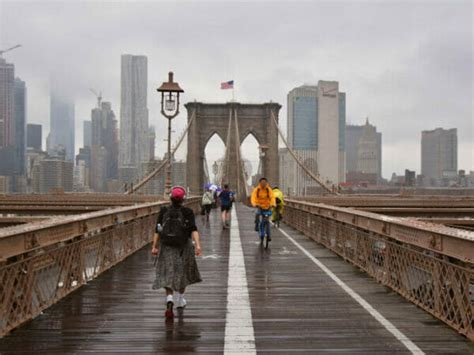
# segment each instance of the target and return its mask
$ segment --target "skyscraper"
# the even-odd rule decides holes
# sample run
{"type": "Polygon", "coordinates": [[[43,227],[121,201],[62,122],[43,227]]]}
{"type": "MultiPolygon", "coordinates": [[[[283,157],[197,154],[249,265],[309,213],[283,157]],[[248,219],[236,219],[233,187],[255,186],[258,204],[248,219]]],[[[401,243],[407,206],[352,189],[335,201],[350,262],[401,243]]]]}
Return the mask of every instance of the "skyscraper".
{"type": "Polygon", "coordinates": [[[138,172],[141,170],[141,163],[149,161],[149,133],[147,99],[147,57],[126,54],[121,56],[121,97],[120,130],[119,169],[124,172],[120,173],[122,181],[127,182],[131,179],[134,174],[133,171],[138,172]]]}
{"type": "Polygon", "coordinates": [[[106,180],[118,179],[118,135],[117,122],[113,111],[109,102],[102,102],[99,107],[93,109],[91,115],[92,128],[91,131],[91,187],[97,191],[105,191],[105,184],[106,180]]]}
{"type": "Polygon", "coordinates": [[[14,85],[14,97],[15,107],[14,112],[15,144],[15,159],[16,163],[15,170],[15,175],[24,175],[26,167],[26,120],[27,122],[26,113],[26,107],[27,91],[25,82],[16,77],[14,85]]]}
{"type": "Polygon", "coordinates": [[[89,146],[90,147],[91,146],[92,132],[92,122],[87,120],[83,122],[83,147],[89,146]]]}
{"type": "Polygon", "coordinates": [[[15,129],[14,120],[14,65],[6,62],[6,60],[0,57],[0,149],[14,144],[14,131],[15,129]]]}
{"type": "Polygon", "coordinates": [[[437,128],[429,131],[422,131],[421,144],[421,174],[429,180],[429,185],[439,185],[443,179],[448,179],[457,174],[457,161],[458,157],[457,146],[457,128],[449,129],[437,128]]]}
{"type": "Polygon", "coordinates": [[[38,124],[27,124],[27,146],[28,148],[32,148],[37,151],[41,151],[42,149],[42,125],[38,124]]]}
{"type": "Polygon", "coordinates": [[[54,83],[50,94],[50,132],[47,141],[47,147],[48,153],[52,154],[63,149],[66,151],[66,159],[70,161],[74,161],[75,151],[75,128],[74,103],[70,96],[58,85],[54,83]]]}
{"type": "MultiPolygon", "coordinates": [[[[315,174],[319,174],[322,180],[334,184],[344,181],[345,175],[345,119],[346,103],[345,93],[339,92],[338,82],[326,81],[319,81],[317,86],[304,85],[291,90],[288,95],[288,141],[291,148],[295,150],[302,159],[305,165],[311,169],[315,174]]],[[[307,177],[303,170],[295,165],[296,173],[294,174],[293,189],[292,193],[299,194],[305,193],[304,189],[318,185],[307,177]]]]}
{"type": "Polygon", "coordinates": [[[350,182],[357,180],[367,180],[367,176],[364,177],[363,174],[376,174],[371,179],[379,182],[382,177],[381,173],[382,161],[381,157],[382,149],[382,135],[374,125],[370,124],[368,118],[365,125],[347,125],[345,130],[346,152],[346,180],[350,182]],[[367,164],[371,165],[370,169],[367,164]]]}
{"type": "Polygon", "coordinates": [[[3,58],[0,57],[0,175],[8,176],[8,179],[4,179],[9,185],[8,190],[15,192],[23,192],[26,184],[25,174],[26,166],[25,156],[26,152],[25,142],[26,118],[26,87],[24,82],[18,79],[14,79],[14,65],[6,62],[3,58]]]}

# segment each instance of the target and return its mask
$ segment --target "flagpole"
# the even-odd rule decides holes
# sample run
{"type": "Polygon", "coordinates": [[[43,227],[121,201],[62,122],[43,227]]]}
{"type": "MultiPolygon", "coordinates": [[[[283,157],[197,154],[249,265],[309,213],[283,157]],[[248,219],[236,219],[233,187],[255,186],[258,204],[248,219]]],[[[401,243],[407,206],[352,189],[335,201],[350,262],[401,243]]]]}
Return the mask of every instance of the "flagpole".
{"type": "Polygon", "coordinates": [[[234,95],[234,84],[232,87],[232,102],[235,102],[234,95]]]}

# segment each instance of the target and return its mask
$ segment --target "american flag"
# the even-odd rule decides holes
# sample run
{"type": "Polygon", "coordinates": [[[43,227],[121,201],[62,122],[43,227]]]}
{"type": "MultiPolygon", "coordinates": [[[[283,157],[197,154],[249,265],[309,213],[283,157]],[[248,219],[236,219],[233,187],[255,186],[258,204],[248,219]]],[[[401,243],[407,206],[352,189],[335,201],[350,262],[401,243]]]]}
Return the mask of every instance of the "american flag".
{"type": "Polygon", "coordinates": [[[221,88],[222,90],[227,89],[233,89],[234,83],[234,81],[232,80],[230,81],[229,81],[221,83],[221,88]]]}

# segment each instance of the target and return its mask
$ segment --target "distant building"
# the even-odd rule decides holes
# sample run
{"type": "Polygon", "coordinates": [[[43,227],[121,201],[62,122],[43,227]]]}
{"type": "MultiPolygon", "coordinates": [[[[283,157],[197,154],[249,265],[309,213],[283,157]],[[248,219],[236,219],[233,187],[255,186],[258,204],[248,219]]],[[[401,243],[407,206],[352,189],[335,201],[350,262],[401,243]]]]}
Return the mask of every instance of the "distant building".
{"type": "Polygon", "coordinates": [[[92,144],[92,121],[87,121],[87,120],[83,122],[83,147],[91,146],[92,144]]]}
{"type": "Polygon", "coordinates": [[[372,183],[380,182],[382,179],[381,173],[382,169],[382,159],[381,155],[382,149],[382,134],[377,131],[376,127],[370,124],[368,118],[365,125],[347,125],[345,137],[346,143],[346,181],[358,183],[362,180],[372,183]]]}
{"type": "Polygon", "coordinates": [[[181,186],[186,187],[186,162],[182,161],[174,161],[172,165],[172,185],[177,186],[181,186]]]}
{"type": "Polygon", "coordinates": [[[108,159],[107,151],[104,146],[92,146],[91,150],[90,181],[90,186],[93,191],[98,192],[106,192],[107,170],[107,157],[108,159]]]}
{"type": "Polygon", "coordinates": [[[89,168],[87,168],[85,163],[83,160],[79,160],[77,164],[74,166],[73,187],[74,191],[81,192],[88,192],[89,190],[90,183],[89,182],[89,168]]]}
{"type": "Polygon", "coordinates": [[[41,151],[42,149],[42,125],[38,124],[27,124],[27,148],[31,148],[37,151],[41,151]]]}
{"type": "Polygon", "coordinates": [[[155,128],[154,126],[150,126],[149,131],[149,159],[150,161],[155,159],[155,154],[156,136],[155,128]]]}
{"type": "Polygon", "coordinates": [[[14,176],[13,171],[16,164],[16,153],[15,148],[12,144],[10,146],[2,148],[0,148],[0,175],[7,176],[14,176]]]}
{"type": "Polygon", "coordinates": [[[46,152],[32,148],[27,148],[26,157],[26,175],[28,186],[27,193],[39,193],[40,188],[39,187],[39,180],[40,178],[39,173],[39,169],[40,161],[44,159],[48,158],[48,154],[46,152]]]}
{"type": "Polygon", "coordinates": [[[15,135],[14,114],[15,107],[14,94],[15,90],[14,69],[14,65],[6,62],[6,60],[0,57],[0,148],[8,147],[14,144],[15,135]]]}
{"type": "Polygon", "coordinates": [[[67,160],[74,161],[75,149],[75,124],[74,101],[67,95],[66,91],[61,88],[57,85],[53,83],[51,92],[50,93],[50,132],[47,139],[47,150],[49,154],[56,154],[53,152],[58,151],[58,147],[65,150],[67,160]]]}
{"type": "Polygon", "coordinates": [[[90,146],[86,146],[79,149],[79,152],[76,156],[75,164],[74,169],[74,174],[73,185],[75,191],[88,191],[91,186],[91,172],[92,150],[90,146]]]}
{"type": "Polygon", "coordinates": [[[68,192],[73,191],[73,162],[51,158],[40,160],[39,169],[39,193],[48,193],[54,189],[59,189],[68,192]]]}
{"type": "Polygon", "coordinates": [[[76,155],[76,165],[79,165],[79,161],[83,161],[86,167],[86,168],[90,169],[91,165],[91,150],[90,146],[86,146],[84,147],[79,149],[79,154],[76,155]]]}
{"type": "Polygon", "coordinates": [[[118,179],[118,135],[117,120],[109,102],[102,102],[101,106],[93,109],[91,115],[92,126],[91,137],[91,163],[90,167],[91,177],[90,176],[91,188],[95,191],[106,192],[106,180],[118,179]]]}
{"type": "MultiPolygon", "coordinates": [[[[139,182],[140,172],[135,166],[121,166],[123,167],[119,167],[119,180],[125,191],[125,185],[129,188],[131,184],[135,184],[139,182]]],[[[143,162],[142,165],[144,164],[143,162]]]]}
{"type": "Polygon", "coordinates": [[[0,175],[0,194],[6,194],[11,192],[10,189],[10,181],[11,177],[10,176],[6,176],[0,175]]]}
{"type": "MultiPolygon", "coordinates": [[[[26,121],[27,123],[26,111],[27,89],[24,81],[23,81],[16,77],[14,88],[15,89],[14,96],[15,107],[14,114],[15,120],[14,129],[15,163],[14,174],[24,176],[26,167],[26,121]]],[[[16,187],[15,190],[19,190],[16,187]]]]}
{"type": "Polygon", "coordinates": [[[9,192],[25,192],[25,172],[26,164],[25,160],[26,146],[26,88],[25,83],[18,78],[14,79],[14,65],[8,63],[2,58],[0,58],[0,175],[11,177],[3,180],[9,192]]]}
{"type": "Polygon", "coordinates": [[[457,174],[457,161],[458,157],[457,146],[457,129],[455,128],[446,130],[441,128],[436,128],[435,130],[427,131],[422,131],[421,144],[421,175],[429,181],[429,185],[434,186],[442,185],[444,180],[448,181],[453,179],[457,174]]]}
{"type": "Polygon", "coordinates": [[[293,182],[295,181],[295,174],[296,172],[294,159],[289,152],[287,148],[279,148],[279,158],[280,178],[279,187],[282,192],[287,195],[295,195],[294,186],[293,182]]]}
{"type": "MultiPolygon", "coordinates": [[[[141,194],[161,195],[164,193],[165,179],[165,175],[164,173],[165,169],[163,169],[146,183],[139,191],[141,194]]],[[[142,163],[141,170],[142,176],[146,176],[149,174],[162,163],[162,160],[150,160],[152,161],[142,163]]]]}
{"type": "Polygon", "coordinates": [[[141,163],[150,161],[149,134],[147,98],[147,57],[126,54],[121,56],[121,97],[120,130],[119,169],[124,171],[119,173],[122,182],[132,182],[137,176],[141,169],[141,163]]]}
{"type": "Polygon", "coordinates": [[[417,172],[406,169],[405,170],[405,186],[412,186],[412,187],[416,186],[417,179],[416,178],[416,173],[417,172]]]}
{"type": "Polygon", "coordinates": [[[469,187],[474,187],[474,171],[470,171],[468,175],[467,173],[465,177],[466,179],[466,186],[469,187]]]}
{"type": "MultiPolygon", "coordinates": [[[[148,194],[163,195],[165,190],[166,174],[166,168],[164,168],[157,174],[138,191],[143,194],[148,194]]],[[[186,188],[186,162],[182,161],[174,161],[172,164],[172,186],[182,186],[186,188]]],[[[142,163],[142,177],[146,176],[162,163],[163,160],[154,160],[146,163],[142,163]]]]}
{"type": "MultiPolygon", "coordinates": [[[[291,90],[288,95],[288,122],[287,135],[289,145],[299,156],[305,165],[315,174],[319,174],[322,180],[330,184],[337,184],[345,180],[345,144],[346,98],[345,93],[339,92],[338,82],[332,81],[319,81],[317,86],[304,85],[291,90]]],[[[309,186],[318,187],[317,183],[307,176],[303,170],[295,163],[292,170],[295,170],[293,181],[288,182],[295,194],[303,194],[309,186]]]]}

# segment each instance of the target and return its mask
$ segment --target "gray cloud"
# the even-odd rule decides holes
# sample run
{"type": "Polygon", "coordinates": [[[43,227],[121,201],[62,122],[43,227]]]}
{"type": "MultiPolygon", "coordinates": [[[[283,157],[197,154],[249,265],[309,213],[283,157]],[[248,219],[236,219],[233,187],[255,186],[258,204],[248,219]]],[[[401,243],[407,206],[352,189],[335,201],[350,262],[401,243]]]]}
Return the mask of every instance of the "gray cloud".
{"type": "MultiPolygon", "coordinates": [[[[61,77],[75,97],[78,145],[82,144],[82,120],[89,118],[96,99],[89,91],[91,87],[103,91],[105,99],[111,101],[118,117],[120,110],[120,55],[124,53],[145,54],[149,60],[149,96],[150,122],[157,126],[159,156],[164,151],[163,136],[164,121],[159,117],[158,98],[154,90],[165,79],[168,70],[174,69],[176,78],[185,89],[185,100],[221,101],[230,100],[230,93],[219,91],[219,82],[232,79],[236,81],[236,96],[238,100],[257,102],[269,100],[280,102],[283,106],[280,117],[281,125],[286,128],[286,93],[295,86],[320,80],[339,80],[341,90],[347,92],[347,119],[353,123],[362,123],[366,116],[382,131],[384,144],[384,175],[389,176],[392,171],[402,172],[405,167],[419,171],[419,148],[420,130],[438,127],[457,127],[459,131],[460,168],[474,169],[474,135],[472,82],[473,62],[472,3],[468,1],[422,2],[268,2],[201,3],[195,2],[16,2],[2,1],[0,5],[0,47],[21,43],[23,47],[4,56],[16,64],[16,74],[28,83],[28,121],[40,122],[49,127],[49,77],[53,75],[61,77]]],[[[182,114],[176,121],[176,131],[184,127],[186,117],[182,114]]]]}

